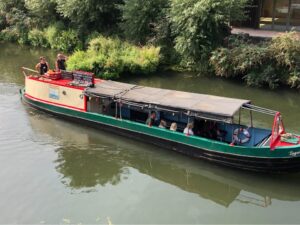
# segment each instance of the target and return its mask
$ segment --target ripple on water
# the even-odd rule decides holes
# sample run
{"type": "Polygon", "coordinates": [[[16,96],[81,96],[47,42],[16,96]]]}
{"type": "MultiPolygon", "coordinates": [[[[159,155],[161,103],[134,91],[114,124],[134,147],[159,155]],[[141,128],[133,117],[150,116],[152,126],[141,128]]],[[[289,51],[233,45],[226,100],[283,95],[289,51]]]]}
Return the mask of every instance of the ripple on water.
{"type": "Polygon", "coordinates": [[[5,96],[11,96],[18,95],[19,93],[19,91],[21,87],[15,84],[11,83],[0,83],[0,95],[5,96]]]}

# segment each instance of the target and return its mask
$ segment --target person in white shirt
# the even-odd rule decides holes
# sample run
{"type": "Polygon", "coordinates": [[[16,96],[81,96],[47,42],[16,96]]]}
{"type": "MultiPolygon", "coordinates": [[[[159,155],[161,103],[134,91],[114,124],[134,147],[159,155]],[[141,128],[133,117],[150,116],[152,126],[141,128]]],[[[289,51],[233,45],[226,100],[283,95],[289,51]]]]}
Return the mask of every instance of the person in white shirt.
{"type": "Polygon", "coordinates": [[[186,127],[187,128],[185,128],[183,133],[187,135],[188,136],[193,136],[194,135],[193,128],[194,127],[193,123],[188,123],[186,127]]]}

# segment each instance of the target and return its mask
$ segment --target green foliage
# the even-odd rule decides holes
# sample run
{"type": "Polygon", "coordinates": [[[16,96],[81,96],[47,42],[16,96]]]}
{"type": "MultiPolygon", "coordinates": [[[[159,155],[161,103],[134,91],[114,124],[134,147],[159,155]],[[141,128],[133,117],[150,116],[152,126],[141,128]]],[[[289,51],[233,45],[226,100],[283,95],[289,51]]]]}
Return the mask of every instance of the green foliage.
{"type": "Polygon", "coordinates": [[[290,32],[275,38],[272,41],[270,47],[271,54],[275,57],[277,63],[281,66],[285,68],[286,68],[286,72],[288,75],[286,79],[287,79],[287,84],[291,86],[292,87],[300,88],[300,39],[296,32],[290,32]]]}
{"type": "Polygon", "coordinates": [[[120,24],[120,26],[126,39],[136,44],[143,45],[149,44],[161,47],[161,62],[164,64],[171,64],[178,63],[179,58],[174,48],[174,39],[171,31],[169,13],[170,15],[170,0],[147,0],[143,1],[137,0],[126,0],[120,8],[122,12],[122,21],[120,24]]]}
{"type": "Polygon", "coordinates": [[[58,14],[56,12],[56,4],[55,0],[25,0],[25,8],[29,11],[28,14],[32,17],[34,18],[35,16],[37,19],[36,24],[40,29],[41,27],[46,25],[47,26],[50,22],[55,21],[56,18],[58,18],[58,14]]]}
{"type": "Polygon", "coordinates": [[[32,18],[28,17],[26,9],[24,5],[24,0],[1,0],[0,3],[0,14],[2,18],[1,27],[2,25],[2,30],[0,30],[0,33],[1,39],[11,41],[18,41],[18,43],[23,44],[27,44],[28,42],[28,31],[30,28],[32,22],[32,18]]]}
{"type": "Polygon", "coordinates": [[[291,71],[287,80],[287,84],[291,86],[293,88],[295,88],[300,89],[300,70],[298,66],[298,69],[293,69],[295,70],[291,71]]]}
{"type": "Polygon", "coordinates": [[[270,45],[270,49],[271,53],[275,56],[276,60],[280,65],[289,67],[290,70],[294,70],[297,66],[300,70],[299,66],[300,60],[300,40],[298,35],[294,32],[290,32],[285,34],[278,37],[273,38],[270,45]]]}
{"type": "Polygon", "coordinates": [[[261,67],[257,69],[253,69],[248,72],[243,78],[249,86],[254,86],[259,87],[267,85],[270,89],[274,89],[278,87],[279,86],[280,78],[278,72],[275,67],[271,64],[267,64],[265,67],[261,67]]]}
{"type": "Polygon", "coordinates": [[[155,38],[159,31],[163,26],[161,26],[166,16],[166,9],[168,6],[169,0],[146,0],[142,1],[138,0],[125,0],[124,4],[121,8],[122,12],[122,16],[123,22],[121,23],[121,27],[123,31],[126,38],[136,43],[140,43],[145,44],[150,40],[155,38]]]}
{"type": "Polygon", "coordinates": [[[175,48],[182,56],[184,64],[189,67],[192,66],[199,66],[207,61],[212,50],[221,45],[224,39],[229,33],[229,28],[228,24],[231,19],[240,20],[244,18],[243,11],[248,1],[246,0],[171,0],[171,13],[172,29],[176,37],[175,40],[175,48]]]}
{"type": "Polygon", "coordinates": [[[45,36],[45,33],[43,31],[36,29],[34,29],[30,31],[28,35],[28,39],[31,45],[37,47],[45,47],[45,48],[50,46],[48,41],[47,40],[45,36]]]}
{"type": "Polygon", "coordinates": [[[58,25],[50,25],[50,26],[46,28],[44,32],[45,34],[45,36],[51,48],[55,48],[57,47],[57,43],[56,38],[58,34],[59,30],[58,25]]]}
{"type": "Polygon", "coordinates": [[[264,43],[258,44],[251,44],[246,40],[244,41],[239,39],[234,41],[230,48],[220,48],[214,51],[210,58],[210,62],[214,69],[216,76],[237,77],[244,79],[248,85],[255,86],[262,86],[266,85],[273,89],[277,87],[280,83],[289,85],[292,87],[300,88],[300,43],[299,39],[295,33],[291,32],[292,33],[287,33],[264,43]]]}
{"type": "Polygon", "coordinates": [[[296,34],[292,32],[259,44],[253,44],[246,35],[229,36],[230,30],[229,25],[230,21],[239,21],[245,18],[245,8],[250,0],[105,0],[0,0],[0,40],[17,42],[21,44],[30,44],[34,46],[49,47],[65,52],[75,52],[68,62],[69,69],[80,69],[94,72],[103,78],[114,79],[125,73],[132,74],[147,74],[156,70],[159,64],[167,65],[174,64],[183,68],[207,73],[213,71],[217,76],[232,77],[244,80],[248,85],[275,88],[280,84],[285,84],[300,89],[300,41],[296,34]],[[104,38],[103,34],[119,35],[132,43],[138,44],[139,47],[132,45],[117,38],[104,38]]]}
{"type": "Polygon", "coordinates": [[[45,37],[51,48],[61,50],[65,52],[70,52],[76,49],[80,49],[82,46],[81,42],[76,31],[71,29],[67,30],[64,30],[64,27],[60,24],[56,24],[48,27],[45,31],[45,37]]]}
{"type": "Polygon", "coordinates": [[[69,20],[78,28],[81,33],[89,32],[90,30],[97,31],[104,31],[116,25],[119,19],[120,15],[120,11],[116,5],[122,3],[122,0],[54,0],[57,5],[57,10],[60,15],[69,20]]]}
{"type": "Polygon", "coordinates": [[[77,33],[75,30],[69,29],[70,30],[60,32],[56,39],[56,48],[63,51],[64,52],[72,52],[73,50],[80,49],[81,47],[81,41],[80,41],[77,33]]]}
{"type": "Polygon", "coordinates": [[[87,51],[78,51],[71,55],[68,61],[68,70],[81,70],[92,71],[100,77],[106,79],[117,79],[122,74],[128,73],[133,74],[147,74],[155,71],[159,64],[160,55],[159,54],[160,49],[150,46],[141,48],[122,41],[117,38],[106,38],[100,35],[99,37],[91,40],[87,51]]]}
{"type": "Polygon", "coordinates": [[[0,41],[7,41],[16,42],[18,39],[18,31],[17,33],[16,29],[8,28],[6,28],[0,32],[0,41]]]}
{"type": "Polygon", "coordinates": [[[5,29],[5,28],[7,25],[5,15],[2,11],[2,14],[0,11],[0,33],[1,31],[1,30],[5,29]]]}

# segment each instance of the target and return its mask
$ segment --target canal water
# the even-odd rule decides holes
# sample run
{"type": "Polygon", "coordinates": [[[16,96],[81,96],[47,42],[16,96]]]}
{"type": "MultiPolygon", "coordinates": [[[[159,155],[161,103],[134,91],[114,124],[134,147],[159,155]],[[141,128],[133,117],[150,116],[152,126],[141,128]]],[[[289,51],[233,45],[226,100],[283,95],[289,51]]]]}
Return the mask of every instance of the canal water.
{"type": "MultiPolygon", "coordinates": [[[[41,49],[35,49],[9,44],[0,44],[0,210],[0,224],[24,223],[31,224],[66,224],[73,223],[80,224],[177,224],[215,224],[219,223],[252,224],[267,223],[294,224],[300,222],[300,174],[280,175],[266,175],[243,172],[216,166],[202,161],[189,158],[170,151],[77,124],[70,123],[27,107],[19,100],[19,89],[23,87],[24,79],[20,70],[21,66],[33,67],[37,63],[39,55],[45,55],[53,66],[55,52],[41,49]]],[[[127,82],[151,86],[233,97],[251,99],[255,104],[281,111],[285,119],[285,124],[288,130],[300,133],[300,96],[298,92],[287,89],[272,91],[246,87],[236,82],[214,78],[196,77],[189,74],[170,74],[166,73],[152,76],[143,76],[136,78],[126,78],[127,82]]],[[[255,115],[255,124],[267,126],[273,121],[267,117],[255,115]]]]}

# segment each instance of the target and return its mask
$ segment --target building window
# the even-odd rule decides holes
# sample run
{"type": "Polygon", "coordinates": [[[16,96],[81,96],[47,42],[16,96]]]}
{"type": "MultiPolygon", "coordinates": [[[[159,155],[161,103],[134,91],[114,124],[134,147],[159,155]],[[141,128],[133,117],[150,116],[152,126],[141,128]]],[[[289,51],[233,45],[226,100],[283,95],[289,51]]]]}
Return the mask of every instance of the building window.
{"type": "Polygon", "coordinates": [[[293,28],[300,31],[300,0],[262,0],[261,4],[260,21],[260,29],[283,30],[289,30],[293,28]]]}

